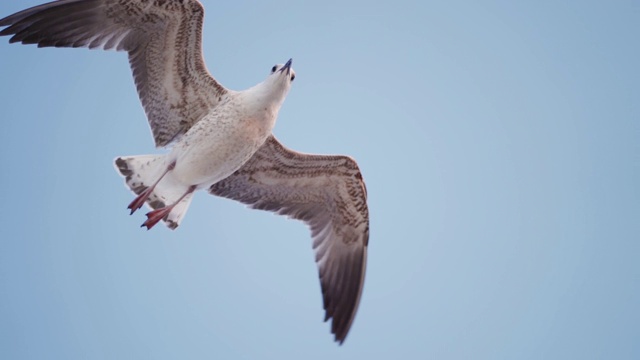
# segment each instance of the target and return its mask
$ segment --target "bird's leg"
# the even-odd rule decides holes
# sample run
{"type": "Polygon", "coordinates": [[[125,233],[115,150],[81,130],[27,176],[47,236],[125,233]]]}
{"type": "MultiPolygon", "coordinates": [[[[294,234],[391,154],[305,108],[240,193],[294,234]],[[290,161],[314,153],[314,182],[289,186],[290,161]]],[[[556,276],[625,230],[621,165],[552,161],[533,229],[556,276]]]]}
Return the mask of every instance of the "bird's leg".
{"type": "Polygon", "coordinates": [[[167,168],[165,171],[155,183],[149,187],[148,187],[141,193],[127,206],[131,210],[130,214],[133,214],[137,210],[141,208],[153,191],[157,185],[160,181],[167,173],[175,168],[176,163],[174,160],[167,168]]]}
{"type": "Polygon", "coordinates": [[[170,205],[160,208],[153,210],[146,214],[148,219],[140,226],[143,227],[147,226],[147,230],[149,230],[161,220],[168,216],[174,207],[179,203],[188,195],[195,191],[196,187],[195,185],[191,185],[188,189],[177,201],[170,205]]]}

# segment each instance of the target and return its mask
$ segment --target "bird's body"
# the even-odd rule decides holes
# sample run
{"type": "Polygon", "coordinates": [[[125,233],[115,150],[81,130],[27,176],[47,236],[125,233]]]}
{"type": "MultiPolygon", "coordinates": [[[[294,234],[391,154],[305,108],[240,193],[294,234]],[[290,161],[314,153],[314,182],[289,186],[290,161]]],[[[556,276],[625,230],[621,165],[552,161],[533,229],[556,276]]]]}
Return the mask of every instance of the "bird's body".
{"type": "MultiPolygon", "coordinates": [[[[154,210],[172,208],[156,218],[164,221],[170,228],[175,229],[180,223],[189,205],[193,192],[209,187],[232,174],[246,163],[263,144],[272,131],[276,121],[279,109],[288,91],[288,82],[292,71],[290,60],[286,65],[275,65],[271,75],[264,82],[244,91],[227,91],[220,100],[218,105],[186,131],[175,143],[168,154],[159,156],[140,156],[120,157],[115,160],[116,169],[126,178],[127,185],[139,196],[130,206],[133,214],[144,201],[154,210]],[[164,171],[170,167],[170,171],[164,171]]],[[[152,216],[142,225],[150,229],[156,222],[152,216]]]]}
{"type": "Polygon", "coordinates": [[[214,183],[227,177],[241,167],[258,149],[270,134],[275,119],[267,119],[263,116],[254,118],[238,115],[231,117],[224,111],[214,111],[197,123],[176,143],[167,156],[170,162],[175,161],[176,165],[172,173],[176,179],[185,184],[194,184],[201,188],[207,188],[214,183]]]}
{"type": "Polygon", "coordinates": [[[240,168],[260,147],[271,133],[277,119],[278,111],[286,93],[282,94],[281,98],[272,98],[258,96],[264,89],[265,85],[261,84],[253,88],[240,92],[230,91],[222,101],[208,114],[187,131],[173,147],[169,155],[170,161],[176,161],[176,165],[173,171],[177,179],[186,184],[196,184],[200,187],[208,187],[214,183],[227,177],[240,168]]]}
{"type": "Polygon", "coordinates": [[[349,157],[302,154],[285,148],[271,134],[280,109],[295,77],[290,60],[285,64],[274,66],[264,81],[244,91],[229,90],[217,82],[207,71],[201,52],[201,43],[204,9],[197,0],[59,0],[18,12],[0,20],[0,36],[11,35],[10,42],[59,47],[81,47],[127,51],[137,90],[157,147],[172,146],[167,154],[117,157],[115,161],[116,170],[125,178],[126,185],[138,196],[128,205],[132,214],[146,203],[152,209],[143,225],[149,229],[162,220],[172,229],[178,227],[195,192],[203,189],[214,195],[240,201],[254,208],[271,211],[303,221],[310,227],[319,270],[327,321],[331,319],[336,341],[343,342],[353,322],[363,288],[369,232],[369,220],[364,181],[355,161],[349,157]]]}

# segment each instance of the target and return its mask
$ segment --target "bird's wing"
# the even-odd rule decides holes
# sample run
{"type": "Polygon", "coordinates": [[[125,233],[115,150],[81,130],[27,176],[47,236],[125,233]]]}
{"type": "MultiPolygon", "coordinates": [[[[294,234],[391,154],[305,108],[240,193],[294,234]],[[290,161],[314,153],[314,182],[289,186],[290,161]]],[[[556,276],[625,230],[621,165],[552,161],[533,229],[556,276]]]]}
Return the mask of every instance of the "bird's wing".
{"type": "Polygon", "coordinates": [[[212,194],[240,201],[255,209],[272,211],[305,222],[311,230],[316,261],[318,266],[325,311],[325,322],[332,317],[332,332],[341,344],[347,335],[355,315],[364,283],[369,233],[369,220],[365,185],[357,164],[352,158],[344,156],[330,156],[303,154],[286,149],[272,135],[246,164],[229,177],[211,186],[209,190],[212,194]]]}
{"type": "Polygon", "coordinates": [[[7,27],[0,32],[0,36],[12,35],[10,42],[20,42],[24,44],[36,44],[40,47],[81,47],[122,50],[127,51],[139,97],[145,110],[157,146],[166,146],[186,131],[218,104],[227,91],[207,71],[202,54],[201,41],[204,10],[201,4],[195,0],[168,1],[152,0],[59,0],[24,10],[0,20],[0,27],[7,27]]]}

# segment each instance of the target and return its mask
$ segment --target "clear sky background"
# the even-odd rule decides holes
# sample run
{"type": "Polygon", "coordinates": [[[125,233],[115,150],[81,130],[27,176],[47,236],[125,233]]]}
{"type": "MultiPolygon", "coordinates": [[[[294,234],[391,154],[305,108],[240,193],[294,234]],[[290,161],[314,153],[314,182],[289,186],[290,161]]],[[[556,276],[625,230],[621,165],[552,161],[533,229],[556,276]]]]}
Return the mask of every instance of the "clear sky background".
{"type": "MultiPolygon", "coordinates": [[[[297,76],[274,131],[285,145],[304,152],[347,154],[358,160],[368,187],[371,227],[368,268],[360,309],[344,346],[336,346],[323,319],[320,289],[308,231],[301,223],[250,209],[232,201],[198,193],[178,231],[159,226],[148,232],[139,228],[144,214],[129,216],[126,207],[133,197],[111,165],[115,156],[156,153],[145,117],[137,97],[124,53],[9,45],[8,38],[0,38],[0,341],[1,359],[639,359],[640,355],[640,5],[639,1],[366,1],[205,1],[204,55],[210,70],[223,85],[240,91],[264,79],[272,66],[292,57],[297,76]]],[[[35,0],[0,1],[0,17],[39,3],[35,0]]]]}

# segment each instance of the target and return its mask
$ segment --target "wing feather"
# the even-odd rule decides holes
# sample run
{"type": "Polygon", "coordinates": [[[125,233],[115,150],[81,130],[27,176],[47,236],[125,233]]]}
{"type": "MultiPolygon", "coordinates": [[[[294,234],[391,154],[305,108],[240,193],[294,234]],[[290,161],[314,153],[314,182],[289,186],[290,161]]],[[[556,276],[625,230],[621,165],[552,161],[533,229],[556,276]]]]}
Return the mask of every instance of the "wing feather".
{"type": "Polygon", "coordinates": [[[286,149],[272,135],[252,158],[241,168],[229,177],[211,186],[210,193],[242,202],[255,209],[271,211],[303,221],[310,227],[316,261],[318,265],[325,312],[325,321],[332,319],[331,328],[336,340],[341,343],[345,340],[357,310],[364,282],[369,232],[369,221],[365,185],[357,165],[353,159],[345,156],[329,156],[302,154],[286,149]]]}
{"type": "Polygon", "coordinates": [[[10,43],[19,42],[25,44],[36,44],[40,47],[86,47],[92,49],[111,49],[127,51],[137,90],[148,120],[157,146],[166,146],[175,140],[216,106],[227,91],[210,74],[206,68],[202,54],[202,30],[204,10],[201,4],[196,0],[167,1],[159,0],[59,0],[27,9],[0,20],[0,27],[7,27],[0,32],[0,36],[11,36],[10,43]]]}

